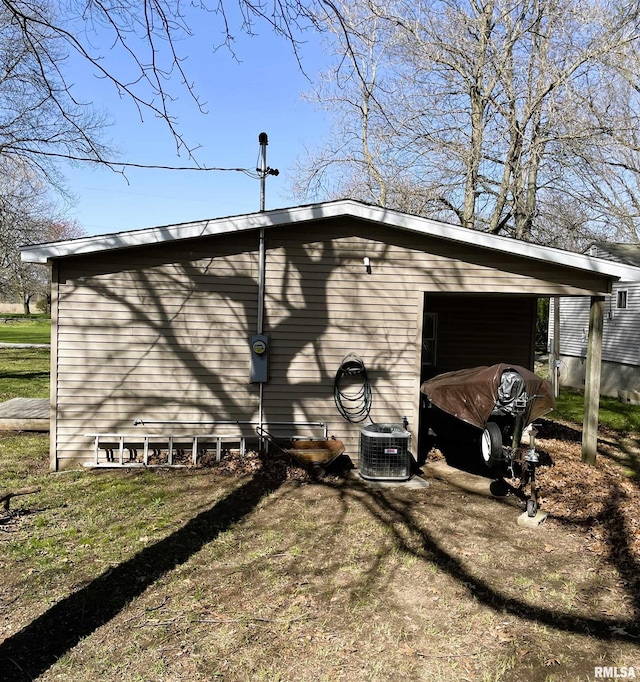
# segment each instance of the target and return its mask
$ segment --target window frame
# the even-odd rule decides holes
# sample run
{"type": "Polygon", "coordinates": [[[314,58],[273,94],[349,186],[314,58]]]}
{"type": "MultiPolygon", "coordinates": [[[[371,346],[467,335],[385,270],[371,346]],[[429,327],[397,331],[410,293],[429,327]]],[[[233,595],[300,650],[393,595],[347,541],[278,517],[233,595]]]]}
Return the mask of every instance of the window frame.
{"type": "Polygon", "coordinates": [[[616,293],[616,310],[626,310],[628,307],[628,289],[619,289],[616,293]]]}

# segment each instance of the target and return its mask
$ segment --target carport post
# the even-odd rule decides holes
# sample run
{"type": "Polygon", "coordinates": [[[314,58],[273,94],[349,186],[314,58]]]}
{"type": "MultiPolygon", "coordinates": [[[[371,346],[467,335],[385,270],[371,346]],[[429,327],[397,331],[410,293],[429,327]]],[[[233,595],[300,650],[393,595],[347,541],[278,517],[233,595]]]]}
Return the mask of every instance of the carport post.
{"type": "Polygon", "coordinates": [[[553,305],[553,337],[551,341],[551,346],[549,356],[549,375],[556,399],[559,395],[560,379],[558,365],[560,357],[560,297],[556,296],[550,301],[553,305]]]}
{"type": "Polygon", "coordinates": [[[603,296],[591,296],[585,382],[584,403],[584,424],[582,442],[582,462],[594,465],[596,461],[601,373],[602,343],[605,300],[603,296]]]}

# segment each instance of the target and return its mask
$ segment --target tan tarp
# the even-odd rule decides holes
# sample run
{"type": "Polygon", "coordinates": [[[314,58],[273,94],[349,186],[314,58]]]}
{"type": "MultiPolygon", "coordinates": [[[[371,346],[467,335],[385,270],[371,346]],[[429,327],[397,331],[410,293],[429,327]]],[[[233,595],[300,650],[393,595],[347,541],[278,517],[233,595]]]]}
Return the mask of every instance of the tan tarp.
{"type": "Polygon", "coordinates": [[[525,425],[553,409],[555,403],[551,384],[521,366],[501,363],[495,365],[478,367],[460,370],[439,375],[423,383],[420,391],[426,395],[431,403],[441,410],[463,421],[482,429],[491,415],[499,397],[498,392],[503,372],[514,369],[524,379],[529,400],[525,414],[525,425]]]}

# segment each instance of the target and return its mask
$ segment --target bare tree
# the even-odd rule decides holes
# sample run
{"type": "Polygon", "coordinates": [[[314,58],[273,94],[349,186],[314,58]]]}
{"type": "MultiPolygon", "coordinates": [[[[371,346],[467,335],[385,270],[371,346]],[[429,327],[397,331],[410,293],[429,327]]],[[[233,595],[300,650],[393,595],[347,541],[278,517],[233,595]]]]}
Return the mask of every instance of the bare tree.
{"type": "Polygon", "coordinates": [[[306,167],[300,166],[295,183],[294,193],[309,196],[329,194],[333,196],[351,197],[383,205],[387,202],[388,182],[378,163],[383,160],[389,165],[393,151],[377,133],[385,128],[374,120],[381,114],[380,99],[382,95],[378,84],[380,66],[384,64],[385,41],[389,39],[389,33],[381,35],[380,21],[354,4],[341,7],[340,16],[346,24],[334,21],[329,24],[331,39],[326,43],[337,63],[335,68],[320,76],[318,87],[310,96],[336,123],[332,139],[313,151],[315,155],[314,162],[306,167]],[[343,25],[349,25],[348,33],[343,30],[343,25]]]}
{"type": "Polygon", "coordinates": [[[50,275],[48,267],[22,263],[20,255],[20,245],[37,243],[80,236],[84,233],[79,226],[58,216],[58,210],[48,188],[33,171],[29,164],[19,159],[0,159],[0,292],[7,298],[21,300],[25,313],[30,313],[30,306],[34,298],[48,299],[50,275]]]}
{"type": "MultiPolygon", "coordinates": [[[[585,234],[600,229],[596,221],[624,213],[633,224],[635,212],[637,104],[639,62],[636,54],[640,37],[636,15],[616,5],[568,0],[466,0],[454,3],[431,0],[418,4],[401,0],[361,0],[350,12],[340,8],[342,18],[358,17],[358,24],[342,37],[335,26],[344,61],[350,63],[376,38],[378,53],[374,100],[379,109],[377,117],[368,116],[366,138],[385,139],[386,147],[378,146],[374,157],[343,158],[341,173],[357,186],[362,164],[369,164],[370,175],[386,178],[385,193],[377,201],[404,209],[408,205],[430,215],[496,233],[505,233],[527,240],[548,240],[555,201],[566,195],[577,202],[598,187],[599,200],[583,204],[587,215],[572,223],[585,234]],[[377,33],[361,31],[360,25],[375,22],[377,33]],[[402,170],[398,173],[398,150],[402,150],[402,170]],[[543,228],[538,228],[542,215],[548,219],[543,228]]],[[[345,125],[352,138],[363,137],[362,117],[370,105],[352,83],[334,78],[332,88],[319,93],[320,101],[341,103],[339,140],[345,138],[345,125]],[[355,116],[345,118],[345,105],[355,116]]],[[[325,148],[324,156],[304,161],[308,176],[323,177],[325,188],[332,161],[325,148]]],[[[573,240],[582,238],[573,230],[573,240]]]]}
{"type": "Polygon", "coordinates": [[[32,4],[28,18],[24,7],[21,15],[16,14],[15,8],[3,2],[0,6],[0,34],[2,38],[0,49],[0,158],[15,160],[10,168],[15,169],[17,163],[28,164],[48,182],[58,185],[60,180],[52,161],[53,155],[72,157],[80,155],[99,161],[106,150],[98,141],[104,121],[88,105],[77,101],[64,77],[62,70],[66,56],[60,39],[47,23],[48,19],[47,8],[32,4]]]}
{"type": "Polygon", "coordinates": [[[556,156],[557,172],[562,179],[562,186],[565,196],[589,209],[590,223],[594,231],[620,241],[640,243],[640,92],[625,79],[604,79],[583,97],[581,116],[588,119],[588,124],[582,123],[581,127],[586,133],[581,136],[574,136],[556,156]]]}
{"type": "Polygon", "coordinates": [[[387,21],[368,11],[365,6],[344,4],[337,9],[327,42],[327,56],[334,61],[334,67],[321,75],[316,90],[307,96],[327,111],[336,124],[331,138],[308,150],[306,159],[300,159],[293,188],[294,197],[349,197],[384,206],[391,205],[415,213],[424,213],[426,201],[423,193],[415,192],[419,180],[427,170],[421,163],[422,150],[406,142],[396,131],[410,129],[416,121],[403,119],[406,110],[396,104],[408,96],[399,84],[401,76],[394,72],[393,54],[397,51],[397,35],[387,21]]]}
{"type": "Polygon", "coordinates": [[[57,220],[55,208],[44,197],[47,185],[64,192],[64,182],[56,163],[61,159],[107,165],[120,172],[126,164],[113,159],[111,146],[104,142],[105,118],[92,107],[93,93],[84,93],[70,78],[68,64],[72,59],[86,67],[87,72],[134,104],[140,117],[158,117],[165,122],[178,152],[188,155],[190,167],[198,167],[193,146],[183,137],[171,106],[177,96],[186,92],[196,107],[205,110],[185,69],[185,58],[194,25],[220,37],[220,45],[212,45],[212,51],[224,45],[233,52],[233,37],[236,30],[251,34],[256,24],[266,25],[289,42],[296,58],[304,29],[317,25],[317,15],[334,9],[330,0],[274,0],[273,4],[241,0],[231,13],[223,0],[67,0],[60,3],[50,0],[0,0],[0,256],[5,267],[3,287],[19,287],[26,297],[27,283],[38,279],[15,259],[18,244],[31,242],[57,220]],[[16,177],[25,182],[23,188],[16,186],[16,177]]]}
{"type": "Polygon", "coordinates": [[[194,25],[207,27],[212,35],[220,37],[220,45],[212,45],[212,49],[225,45],[232,51],[235,30],[252,33],[256,23],[265,24],[289,42],[296,57],[303,31],[317,22],[316,15],[332,9],[330,0],[274,0],[273,4],[240,0],[234,13],[220,0],[68,0],[61,4],[48,0],[0,0],[0,102],[5,111],[0,122],[0,154],[27,158],[41,170],[52,171],[45,159],[61,157],[108,164],[107,149],[99,143],[99,134],[104,122],[89,106],[88,99],[69,78],[66,68],[69,57],[79,60],[96,76],[134,104],[140,117],[149,115],[163,119],[173,136],[178,152],[187,154],[192,159],[193,147],[184,137],[172,112],[172,103],[179,94],[187,93],[197,107],[204,109],[185,67],[185,58],[194,25]]]}

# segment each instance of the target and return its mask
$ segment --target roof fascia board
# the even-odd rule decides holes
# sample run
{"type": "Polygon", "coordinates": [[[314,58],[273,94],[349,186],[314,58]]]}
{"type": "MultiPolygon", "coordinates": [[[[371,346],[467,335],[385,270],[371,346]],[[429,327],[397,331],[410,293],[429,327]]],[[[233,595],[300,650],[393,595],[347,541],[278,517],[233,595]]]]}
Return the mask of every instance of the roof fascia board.
{"type": "MultiPolygon", "coordinates": [[[[341,215],[349,216],[353,213],[343,208],[332,211],[333,205],[330,203],[280,209],[264,212],[199,221],[88,237],[21,247],[22,260],[26,262],[45,263],[53,259],[156,244],[173,241],[240,232],[292,223],[306,222],[334,217],[341,215]]],[[[343,205],[347,202],[334,202],[343,205]]]]}
{"type": "Polygon", "coordinates": [[[449,241],[478,247],[584,271],[594,272],[606,277],[628,281],[640,281],[640,268],[612,261],[550,247],[537,245],[507,237],[482,232],[359,202],[354,200],[337,201],[188,223],[150,228],[38,245],[21,247],[22,261],[44,264],[52,259],[196,238],[313,221],[332,218],[357,218],[449,241]]]}
{"type": "Polygon", "coordinates": [[[595,257],[551,247],[538,245],[498,235],[473,230],[460,226],[443,223],[425,218],[410,216],[406,214],[399,214],[400,220],[393,221],[396,227],[408,229],[446,240],[480,247],[499,252],[517,255],[526,258],[550,263],[580,270],[587,270],[607,277],[640,281],[640,268],[595,257]],[[406,219],[420,221],[423,225],[409,225],[406,219]]]}

